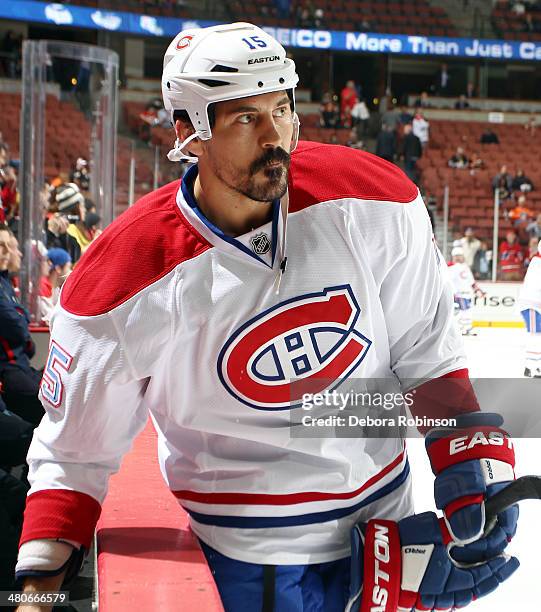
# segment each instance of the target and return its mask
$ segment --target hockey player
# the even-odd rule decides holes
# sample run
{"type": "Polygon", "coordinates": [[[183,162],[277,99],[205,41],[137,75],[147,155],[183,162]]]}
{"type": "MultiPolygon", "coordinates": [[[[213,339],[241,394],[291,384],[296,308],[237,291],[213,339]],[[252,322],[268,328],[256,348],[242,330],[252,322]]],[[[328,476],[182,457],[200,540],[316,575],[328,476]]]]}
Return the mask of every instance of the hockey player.
{"type": "MultiPolygon", "coordinates": [[[[452,291],[433,243],[429,218],[418,190],[397,167],[362,151],[316,143],[297,143],[298,124],[294,94],[298,79],[293,62],[276,40],[254,25],[239,23],[181,32],[166,51],[162,84],[165,107],[171,114],[178,139],[168,158],[196,162],[183,178],[145,197],[118,219],[92,244],[64,285],[52,323],[50,350],[40,394],[47,411],[29,449],[30,487],[16,573],[29,589],[57,588],[65,574],[72,574],[89,546],[111,474],[151,414],[158,433],[160,462],[167,485],[187,512],[210,565],[226,611],[343,612],[349,597],[350,537],[353,525],[384,517],[393,534],[399,530],[405,542],[425,547],[424,564],[394,563],[387,592],[429,610],[463,605],[493,589],[517,568],[517,560],[500,555],[515,531],[517,517],[513,509],[500,516],[498,527],[484,538],[484,499],[514,477],[512,445],[477,444],[488,437],[507,440],[498,416],[480,413],[469,385],[461,340],[452,322],[452,291]],[[461,416],[459,431],[433,432],[426,442],[435,475],[436,504],[446,513],[440,524],[431,512],[421,520],[414,518],[409,470],[403,440],[393,436],[376,439],[292,436],[290,425],[302,415],[302,395],[347,387],[348,380],[383,379],[401,390],[449,380],[458,391],[428,402],[440,417],[461,416]],[[453,571],[441,542],[462,544],[461,559],[478,564],[478,570],[453,571]]],[[[368,547],[365,609],[376,609],[371,599],[374,560],[368,547]]]]}
{"type": "Polygon", "coordinates": [[[525,351],[525,365],[524,376],[531,377],[541,377],[541,240],[538,245],[538,253],[533,256],[528,267],[518,301],[518,305],[525,322],[527,330],[527,337],[525,351]]]}
{"type": "Polygon", "coordinates": [[[471,336],[477,335],[473,328],[472,315],[472,302],[475,295],[482,297],[485,295],[477,284],[469,267],[465,261],[464,250],[459,246],[453,246],[451,254],[452,260],[448,265],[452,283],[454,290],[454,296],[455,310],[458,322],[462,335],[471,336]]]}

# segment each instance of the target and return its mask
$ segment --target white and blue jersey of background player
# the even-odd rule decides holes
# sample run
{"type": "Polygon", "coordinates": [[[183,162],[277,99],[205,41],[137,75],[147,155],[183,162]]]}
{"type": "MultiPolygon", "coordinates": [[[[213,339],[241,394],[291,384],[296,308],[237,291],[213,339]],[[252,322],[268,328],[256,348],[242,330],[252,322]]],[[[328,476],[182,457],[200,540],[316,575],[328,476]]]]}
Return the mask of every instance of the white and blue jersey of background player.
{"type": "Polygon", "coordinates": [[[532,259],[527,270],[518,301],[518,306],[526,325],[527,335],[525,350],[525,376],[541,376],[541,252],[541,241],[538,247],[538,252],[532,259]]]}

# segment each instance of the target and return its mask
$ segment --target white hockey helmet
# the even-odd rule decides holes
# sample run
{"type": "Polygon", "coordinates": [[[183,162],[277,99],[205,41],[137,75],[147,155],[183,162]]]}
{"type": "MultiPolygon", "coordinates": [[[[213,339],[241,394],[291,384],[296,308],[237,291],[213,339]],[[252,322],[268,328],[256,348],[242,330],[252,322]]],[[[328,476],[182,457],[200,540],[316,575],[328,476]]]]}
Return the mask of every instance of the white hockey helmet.
{"type": "Polygon", "coordinates": [[[459,256],[464,256],[464,251],[462,247],[460,246],[455,246],[452,248],[451,255],[452,257],[459,256]]]}
{"type": "MultiPolygon", "coordinates": [[[[294,110],[294,89],[299,81],[294,62],[288,58],[282,45],[259,27],[248,23],[240,22],[197,29],[190,29],[180,32],[170,44],[165,54],[162,81],[162,91],[165,109],[171,113],[172,121],[174,111],[186,111],[196,132],[182,143],[178,141],[168,156],[173,162],[182,159],[198,160],[182,153],[182,149],[195,137],[208,141],[212,136],[208,112],[209,105],[213,103],[283,90],[289,91],[294,110]]],[[[296,126],[294,139],[299,131],[296,126]]],[[[296,113],[293,120],[298,124],[296,113]]]]}

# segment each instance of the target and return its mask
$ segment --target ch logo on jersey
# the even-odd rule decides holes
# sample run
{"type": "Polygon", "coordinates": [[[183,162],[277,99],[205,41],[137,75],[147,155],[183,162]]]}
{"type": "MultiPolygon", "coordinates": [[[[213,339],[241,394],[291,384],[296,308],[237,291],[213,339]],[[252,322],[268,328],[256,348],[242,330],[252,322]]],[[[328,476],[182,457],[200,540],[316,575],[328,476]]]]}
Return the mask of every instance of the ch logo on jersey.
{"type": "Polygon", "coordinates": [[[303,393],[317,393],[338,386],[341,380],[354,370],[365,356],[372,342],[354,329],[360,314],[360,308],[349,284],[286,300],[248,321],[232,334],[220,352],[218,360],[218,374],[222,383],[235,398],[249,406],[260,409],[287,409],[299,406],[303,393]]]}
{"type": "Polygon", "coordinates": [[[255,235],[250,239],[250,244],[254,252],[258,255],[264,255],[270,250],[271,246],[271,242],[267,234],[262,232],[255,235]]]}

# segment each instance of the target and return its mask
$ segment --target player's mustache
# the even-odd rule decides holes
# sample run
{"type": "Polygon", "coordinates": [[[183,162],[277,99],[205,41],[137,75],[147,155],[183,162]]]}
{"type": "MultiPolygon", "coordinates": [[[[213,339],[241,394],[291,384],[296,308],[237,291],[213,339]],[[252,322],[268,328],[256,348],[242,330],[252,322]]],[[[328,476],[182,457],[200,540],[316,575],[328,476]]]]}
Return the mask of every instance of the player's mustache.
{"type": "Polygon", "coordinates": [[[278,148],[270,149],[265,152],[263,156],[252,163],[250,167],[250,174],[254,174],[260,170],[273,163],[277,162],[281,162],[288,166],[290,162],[290,156],[285,150],[280,147],[276,147],[278,148]]]}

